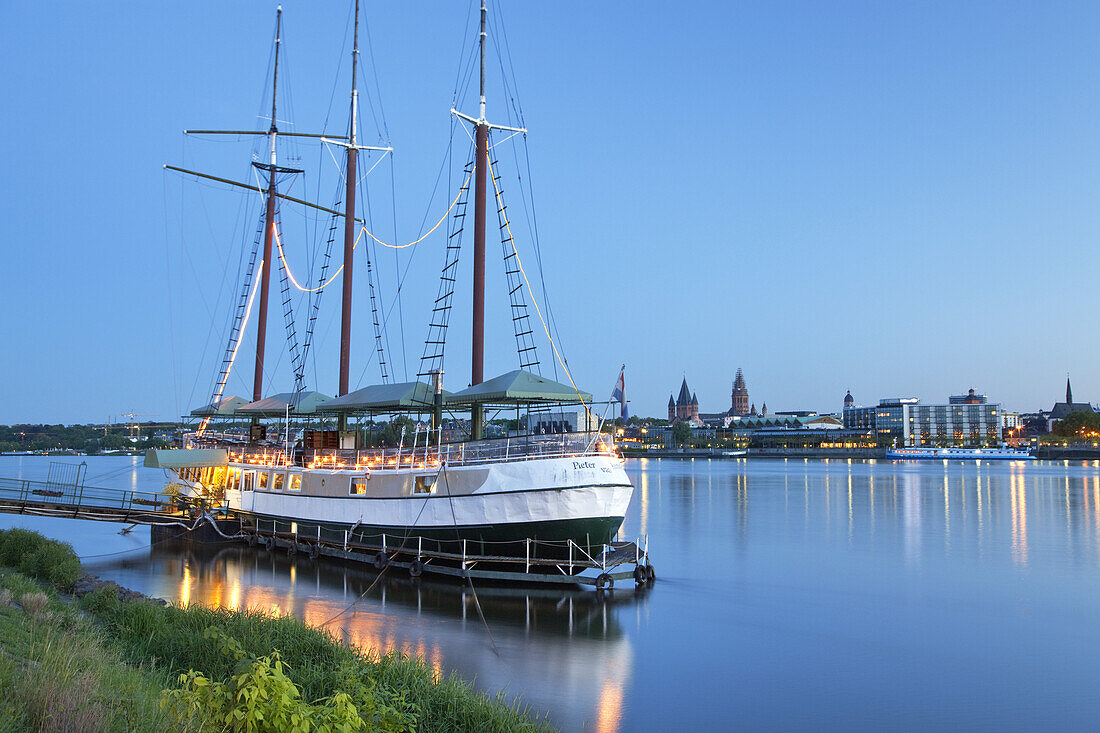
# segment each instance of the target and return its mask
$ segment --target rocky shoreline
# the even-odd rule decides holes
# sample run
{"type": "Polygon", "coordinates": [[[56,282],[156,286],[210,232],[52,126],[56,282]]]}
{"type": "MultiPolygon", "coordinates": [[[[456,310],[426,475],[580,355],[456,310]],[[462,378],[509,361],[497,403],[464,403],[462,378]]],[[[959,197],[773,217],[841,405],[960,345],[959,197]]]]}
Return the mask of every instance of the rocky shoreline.
{"type": "Polygon", "coordinates": [[[115,598],[120,601],[147,601],[167,607],[168,603],[165,599],[148,596],[139,592],[124,587],[113,581],[100,579],[99,577],[89,573],[85,573],[73,584],[72,594],[77,600],[104,588],[113,590],[115,598]]]}

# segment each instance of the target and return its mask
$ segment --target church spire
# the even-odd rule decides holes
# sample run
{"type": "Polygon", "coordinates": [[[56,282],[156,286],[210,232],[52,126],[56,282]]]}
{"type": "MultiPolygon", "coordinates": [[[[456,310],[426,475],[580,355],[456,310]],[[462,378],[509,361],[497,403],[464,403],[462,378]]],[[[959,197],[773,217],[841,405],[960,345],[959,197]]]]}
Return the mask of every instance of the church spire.
{"type": "Polygon", "coordinates": [[[1066,396],[1065,400],[1068,405],[1073,403],[1071,386],[1069,373],[1067,371],[1066,396]]]}

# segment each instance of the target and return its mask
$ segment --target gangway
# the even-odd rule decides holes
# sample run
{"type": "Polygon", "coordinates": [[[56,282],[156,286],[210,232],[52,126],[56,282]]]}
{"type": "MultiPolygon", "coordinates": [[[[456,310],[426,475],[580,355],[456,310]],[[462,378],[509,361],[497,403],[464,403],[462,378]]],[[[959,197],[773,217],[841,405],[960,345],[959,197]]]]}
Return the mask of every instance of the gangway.
{"type": "Polygon", "coordinates": [[[0,512],[49,517],[69,518],[150,525],[187,524],[193,515],[193,508],[177,501],[177,496],[170,492],[143,492],[134,490],[85,486],[82,481],[60,482],[52,477],[46,481],[0,478],[0,512]]]}

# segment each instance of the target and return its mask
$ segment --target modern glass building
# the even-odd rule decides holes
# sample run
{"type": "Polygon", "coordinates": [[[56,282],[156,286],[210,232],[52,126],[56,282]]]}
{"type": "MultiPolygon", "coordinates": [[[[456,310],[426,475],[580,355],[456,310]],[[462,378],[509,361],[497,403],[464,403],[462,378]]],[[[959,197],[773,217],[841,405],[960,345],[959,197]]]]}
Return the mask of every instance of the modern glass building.
{"type": "Polygon", "coordinates": [[[994,445],[1001,441],[1001,406],[997,403],[980,402],[923,405],[915,398],[888,398],[880,400],[878,407],[845,407],[843,411],[844,428],[871,430],[880,442],[900,446],[942,446],[965,445],[971,446],[994,445]]]}

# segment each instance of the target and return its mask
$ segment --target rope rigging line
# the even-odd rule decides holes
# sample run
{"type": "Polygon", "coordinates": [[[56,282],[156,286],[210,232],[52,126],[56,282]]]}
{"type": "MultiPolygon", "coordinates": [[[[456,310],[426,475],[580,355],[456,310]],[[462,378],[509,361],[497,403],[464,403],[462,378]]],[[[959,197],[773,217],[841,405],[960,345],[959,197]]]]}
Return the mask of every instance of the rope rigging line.
{"type": "MultiPolygon", "coordinates": [[[[255,296],[259,289],[259,278],[252,277],[251,290],[243,318],[237,333],[236,342],[233,347],[223,376],[212,400],[212,405],[216,405],[220,401],[233,366],[241,341],[240,337],[244,332],[250,316],[255,296]]],[[[203,418],[197,431],[199,436],[203,434],[211,419],[212,415],[203,418]]],[[[263,268],[263,261],[260,257],[259,268],[263,268]]]]}
{"type": "MultiPolygon", "coordinates": [[[[504,221],[512,247],[516,262],[541,323],[555,355],[563,369],[580,402],[587,412],[591,412],[590,408],[581,397],[581,393],[575,382],[567,365],[561,355],[540,308],[515,246],[515,240],[510,228],[510,222],[505,214],[504,221]]],[[[502,205],[501,192],[493,172],[491,157],[487,153],[486,161],[490,178],[493,182],[495,193],[498,203],[498,207],[502,205]]]]}
{"type": "MultiPolygon", "coordinates": [[[[294,276],[286,261],[280,236],[277,226],[274,230],[274,235],[281,263],[285,269],[291,283],[299,290],[303,292],[310,293],[321,291],[335,280],[343,270],[344,266],[342,264],[329,279],[322,284],[315,288],[306,288],[301,285],[294,276]]],[[[359,236],[353,244],[353,251],[358,245],[359,241],[362,237],[362,230],[359,236]]]]}
{"type": "MultiPolygon", "coordinates": [[[[363,225],[353,246],[353,251],[357,246],[364,233],[383,246],[392,249],[404,249],[418,244],[438,229],[451,213],[461,197],[466,185],[470,180],[468,175],[455,198],[441,218],[435,225],[419,238],[406,244],[398,245],[389,244],[379,239],[363,225]]],[[[280,234],[278,228],[274,227],[274,234],[281,262],[286,271],[291,283],[300,291],[310,293],[320,291],[335,280],[343,270],[342,264],[329,279],[321,285],[315,288],[307,288],[302,286],[294,276],[286,261],[280,234]]]]}
{"type": "Polygon", "coordinates": [[[415,240],[406,244],[398,245],[389,244],[379,239],[364,226],[362,230],[376,242],[387,248],[396,249],[402,249],[410,247],[417,244],[422,241],[440,227],[444,222],[457,204],[462,194],[463,189],[469,181],[470,177],[468,174],[466,179],[462,184],[455,198],[439,220],[425,233],[415,240]]]}

